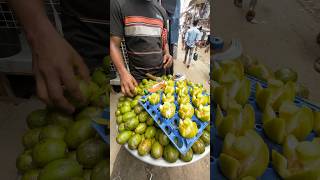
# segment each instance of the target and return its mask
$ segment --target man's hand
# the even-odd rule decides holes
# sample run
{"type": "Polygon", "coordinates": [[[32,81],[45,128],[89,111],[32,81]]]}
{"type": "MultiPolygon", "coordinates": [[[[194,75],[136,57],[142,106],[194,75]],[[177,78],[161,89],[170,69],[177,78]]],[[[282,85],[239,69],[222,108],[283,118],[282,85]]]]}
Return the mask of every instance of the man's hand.
{"type": "Polygon", "coordinates": [[[79,101],[84,101],[75,76],[79,75],[83,80],[89,80],[89,72],[81,57],[71,46],[68,42],[64,39],[53,29],[48,29],[46,32],[35,35],[29,41],[32,47],[33,69],[37,86],[37,92],[40,99],[50,106],[56,106],[70,113],[74,112],[75,108],[66,98],[64,94],[65,89],[71,95],[79,101]]]}
{"type": "Polygon", "coordinates": [[[173,59],[171,55],[169,54],[165,54],[163,57],[163,62],[165,70],[166,69],[172,66],[173,59]]]}
{"type": "Polygon", "coordinates": [[[124,71],[124,72],[120,74],[121,88],[122,93],[127,96],[133,97],[135,93],[135,88],[138,84],[134,77],[127,71],[124,71]]]}

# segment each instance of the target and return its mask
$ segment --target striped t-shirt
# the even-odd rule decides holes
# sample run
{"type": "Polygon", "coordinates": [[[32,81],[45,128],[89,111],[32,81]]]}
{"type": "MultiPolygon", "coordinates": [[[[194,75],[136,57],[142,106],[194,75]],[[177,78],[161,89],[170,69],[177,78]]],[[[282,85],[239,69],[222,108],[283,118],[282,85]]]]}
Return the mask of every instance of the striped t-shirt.
{"type": "Polygon", "coordinates": [[[117,36],[125,39],[129,60],[130,73],[139,81],[145,78],[145,73],[149,73],[160,76],[164,72],[163,65],[162,35],[165,21],[162,12],[161,14],[160,6],[151,0],[152,1],[142,0],[111,0],[110,29],[111,36],[117,36]]]}

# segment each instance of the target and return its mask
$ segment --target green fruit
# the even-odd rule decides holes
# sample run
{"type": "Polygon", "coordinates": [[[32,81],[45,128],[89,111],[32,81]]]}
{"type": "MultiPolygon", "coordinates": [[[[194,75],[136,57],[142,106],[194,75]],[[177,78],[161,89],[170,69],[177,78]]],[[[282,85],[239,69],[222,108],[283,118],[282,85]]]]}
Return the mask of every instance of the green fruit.
{"type": "Polygon", "coordinates": [[[121,133],[117,135],[116,140],[119,144],[125,144],[129,139],[132,135],[133,132],[131,131],[125,131],[121,132],[121,133]]]}
{"type": "Polygon", "coordinates": [[[137,149],[137,148],[141,141],[141,136],[140,134],[136,134],[132,136],[128,141],[128,145],[131,150],[137,149]]]}
{"type": "Polygon", "coordinates": [[[148,84],[148,80],[147,79],[143,79],[142,82],[142,84],[147,85],[148,84]]]}
{"type": "Polygon", "coordinates": [[[189,150],[185,155],[181,154],[180,153],[180,158],[182,161],[189,162],[193,159],[193,151],[191,147],[189,150]]]}
{"type": "Polygon", "coordinates": [[[106,144],[99,139],[89,139],[81,144],[78,148],[77,151],[77,161],[85,168],[92,168],[101,160],[108,154],[106,153],[107,149],[106,144]]]}
{"type": "Polygon", "coordinates": [[[173,163],[177,161],[179,157],[179,153],[177,149],[170,144],[166,145],[168,146],[165,146],[163,154],[163,158],[167,161],[171,163],[173,163]]]}
{"type": "Polygon", "coordinates": [[[168,119],[172,118],[174,115],[176,111],[176,105],[173,103],[169,103],[167,102],[162,105],[160,105],[159,109],[161,113],[162,116],[168,119]]]}
{"type": "Polygon", "coordinates": [[[131,119],[126,122],[125,123],[125,128],[129,130],[134,130],[139,124],[139,120],[137,118],[133,118],[131,119]]]}
{"type": "Polygon", "coordinates": [[[49,139],[61,139],[63,140],[66,133],[66,130],[62,127],[54,125],[49,125],[47,126],[43,128],[42,128],[41,132],[39,136],[40,140],[51,138],[49,139]]]}
{"type": "Polygon", "coordinates": [[[119,110],[118,109],[115,113],[116,117],[120,116],[121,115],[121,111],[119,110]]]}
{"type": "Polygon", "coordinates": [[[136,114],[140,114],[143,110],[144,108],[140,105],[138,105],[134,107],[134,111],[136,114]]]}
{"type": "Polygon", "coordinates": [[[165,135],[162,131],[159,135],[159,139],[158,140],[161,145],[166,146],[169,144],[169,139],[166,134],[165,135]]]}
{"type": "Polygon", "coordinates": [[[120,133],[126,130],[125,125],[126,124],[122,123],[118,126],[118,132],[120,133]]]}
{"type": "Polygon", "coordinates": [[[98,107],[88,107],[84,108],[81,112],[77,114],[75,120],[76,118],[76,122],[77,121],[81,119],[87,118],[92,120],[98,118],[100,118],[102,114],[102,109],[98,107]]]}
{"type": "Polygon", "coordinates": [[[156,128],[154,126],[151,126],[147,127],[147,128],[145,132],[145,138],[150,139],[154,137],[156,133],[156,128]]]}
{"type": "Polygon", "coordinates": [[[110,170],[109,163],[106,161],[104,160],[100,162],[93,168],[91,176],[91,180],[105,180],[110,178],[110,170]]]}
{"type": "Polygon", "coordinates": [[[73,117],[71,115],[58,111],[51,111],[53,112],[49,112],[47,116],[47,120],[48,124],[51,124],[61,126],[65,128],[68,128],[73,122],[73,117]]]}
{"type": "Polygon", "coordinates": [[[203,133],[200,137],[202,141],[203,141],[206,146],[210,144],[210,133],[209,132],[205,130],[204,132],[203,130],[203,133]]]}
{"type": "Polygon", "coordinates": [[[30,150],[28,150],[19,155],[16,161],[16,166],[19,172],[23,173],[34,168],[35,166],[35,165],[32,158],[32,151],[30,150]]]}
{"type": "Polygon", "coordinates": [[[184,120],[180,120],[179,125],[179,131],[182,137],[187,138],[191,138],[195,137],[198,132],[198,128],[196,123],[191,120],[191,119],[188,118],[184,120]]]}
{"type": "Polygon", "coordinates": [[[159,142],[155,141],[152,145],[151,152],[151,156],[156,159],[158,159],[162,157],[163,153],[163,148],[161,144],[159,142]]]}
{"type": "Polygon", "coordinates": [[[56,160],[46,165],[41,171],[39,176],[39,180],[65,180],[70,179],[74,177],[81,177],[83,173],[82,167],[78,164],[78,162],[73,160],[67,159],[58,159],[60,160],[56,160]]]}
{"type": "Polygon", "coordinates": [[[32,129],[27,131],[23,136],[23,137],[22,141],[25,148],[28,149],[33,148],[39,141],[39,136],[41,132],[41,129],[39,128],[35,128],[37,129],[32,129]]]}
{"type": "Polygon", "coordinates": [[[148,116],[146,123],[148,126],[152,126],[154,123],[153,118],[150,116],[148,116]]]}
{"type": "Polygon", "coordinates": [[[76,151],[72,151],[67,153],[67,158],[70,159],[77,161],[77,156],[76,151]]]}
{"type": "Polygon", "coordinates": [[[132,111],[130,111],[126,113],[122,116],[122,122],[125,122],[129,119],[131,119],[135,117],[137,115],[132,111]]]}
{"type": "Polygon", "coordinates": [[[209,132],[210,134],[210,124],[206,126],[205,130],[209,132]]]}
{"type": "Polygon", "coordinates": [[[276,79],[280,80],[285,83],[290,82],[288,81],[296,82],[298,78],[298,76],[297,72],[294,71],[290,68],[282,68],[280,69],[276,71],[275,71],[274,75],[276,79]]]}
{"type": "Polygon", "coordinates": [[[120,109],[121,114],[124,114],[130,111],[131,111],[131,109],[130,105],[123,105],[120,109]]]}
{"type": "Polygon", "coordinates": [[[133,108],[138,105],[138,100],[133,100],[133,102],[132,100],[130,104],[131,108],[133,108]]]}
{"type": "Polygon", "coordinates": [[[22,176],[21,180],[38,180],[39,174],[40,174],[40,170],[34,169],[28,171],[22,176]]]}
{"type": "Polygon", "coordinates": [[[152,144],[152,140],[150,139],[145,139],[139,144],[138,149],[138,154],[141,156],[143,156],[149,153],[151,149],[152,144]]]}
{"type": "Polygon", "coordinates": [[[121,102],[125,101],[125,96],[121,96],[120,98],[119,96],[119,102],[121,102]]]}
{"type": "Polygon", "coordinates": [[[91,180],[92,170],[85,169],[83,173],[83,176],[84,180],[91,180]]]}
{"type": "Polygon", "coordinates": [[[147,128],[147,127],[146,123],[141,123],[136,127],[135,132],[135,133],[140,134],[144,134],[147,128]]]}
{"type": "Polygon", "coordinates": [[[101,70],[98,69],[94,71],[91,77],[91,80],[95,83],[100,86],[102,86],[106,84],[107,84],[107,79],[106,74],[101,71],[101,70]]]}
{"type": "Polygon", "coordinates": [[[196,154],[202,154],[205,150],[205,145],[201,139],[197,140],[192,146],[192,149],[195,155],[196,154]]]}
{"type": "Polygon", "coordinates": [[[35,110],[30,113],[27,117],[27,122],[28,126],[30,129],[42,127],[46,125],[47,123],[46,118],[47,114],[47,110],[45,109],[37,109],[39,110],[35,110]]]}
{"type": "Polygon", "coordinates": [[[185,104],[180,104],[179,112],[179,116],[183,119],[192,118],[193,114],[194,114],[194,110],[193,106],[189,103],[185,104]]]}
{"type": "Polygon", "coordinates": [[[78,147],[81,143],[82,142],[94,136],[95,134],[95,132],[93,128],[92,127],[92,121],[86,118],[84,118],[73,123],[68,130],[65,136],[65,141],[67,144],[69,148],[74,149],[78,147]]]}
{"type": "Polygon", "coordinates": [[[34,161],[39,167],[43,167],[44,166],[48,163],[57,159],[65,158],[67,150],[67,146],[65,142],[63,140],[57,139],[46,139],[42,141],[41,141],[34,147],[32,155],[34,161]]]}
{"type": "Polygon", "coordinates": [[[117,124],[121,124],[123,119],[122,115],[119,115],[116,119],[117,124]]]}
{"type": "Polygon", "coordinates": [[[146,111],[142,111],[138,116],[139,121],[142,122],[142,123],[147,121],[149,115],[148,114],[146,111]]]}

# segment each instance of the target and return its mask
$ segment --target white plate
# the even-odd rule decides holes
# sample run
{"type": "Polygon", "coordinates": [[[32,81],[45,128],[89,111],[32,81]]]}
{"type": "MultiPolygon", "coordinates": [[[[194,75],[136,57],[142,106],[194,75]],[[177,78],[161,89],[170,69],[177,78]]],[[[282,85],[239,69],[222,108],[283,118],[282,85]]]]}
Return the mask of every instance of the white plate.
{"type": "Polygon", "coordinates": [[[152,158],[150,154],[143,156],[141,156],[139,155],[137,150],[133,150],[129,149],[128,145],[126,142],[125,147],[129,152],[132,155],[138,159],[144,162],[155,166],[166,167],[174,167],[183,166],[194,163],[195,162],[203,158],[210,153],[210,145],[206,146],[205,151],[204,153],[200,154],[195,154],[193,155],[193,159],[189,162],[185,162],[179,159],[174,163],[170,163],[164,160],[163,158],[157,159],[152,158]]]}

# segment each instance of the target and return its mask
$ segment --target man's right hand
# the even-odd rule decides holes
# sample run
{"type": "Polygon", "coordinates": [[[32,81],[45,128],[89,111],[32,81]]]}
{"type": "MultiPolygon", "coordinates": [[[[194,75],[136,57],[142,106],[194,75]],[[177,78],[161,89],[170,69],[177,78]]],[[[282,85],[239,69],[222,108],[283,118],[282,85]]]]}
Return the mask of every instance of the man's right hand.
{"type": "Polygon", "coordinates": [[[89,80],[89,72],[80,55],[73,49],[71,45],[56,32],[54,28],[49,28],[45,31],[34,35],[28,39],[32,47],[33,69],[37,86],[37,92],[40,99],[50,106],[56,106],[70,113],[74,112],[75,108],[66,98],[64,94],[65,89],[69,94],[80,101],[82,101],[83,97],[80,91],[78,82],[75,77],[78,75],[85,80],[89,80]]]}
{"type": "Polygon", "coordinates": [[[127,71],[126,71],[122,73],[120,73],[121,89],[121,90],[123,94],[128,96],[133,97],[135,93],[135,88],[138,84],[134,77],[127,71]]]}

